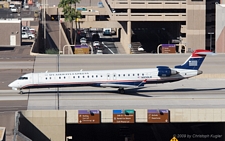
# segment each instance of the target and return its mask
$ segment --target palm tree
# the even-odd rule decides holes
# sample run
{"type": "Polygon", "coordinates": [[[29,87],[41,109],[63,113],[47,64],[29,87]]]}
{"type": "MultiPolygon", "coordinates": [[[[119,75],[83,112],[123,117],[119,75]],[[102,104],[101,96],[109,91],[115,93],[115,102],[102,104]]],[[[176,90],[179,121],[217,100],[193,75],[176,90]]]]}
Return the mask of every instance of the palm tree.
{"type": "MultiPolygon", "coordinates": [[[[80,11],[77,11],[76,6],[76,4],[80,2],[80,0],[60,0],[60,2],[58,6],[58,7],[63,8],[63,10],[65,21],[71,22],[70,23],[70,36],[71,44],[73,44],[73,37],[72,39],[73,31],[73,23],[74,19],[76,22],[76,19],[81,17],[81,15],[80,11]]],[[[76,41],[76,33],[75,34],[75,43],[76,41]]],[[[76,27],[76,31],[77,31],[77,25],[76,27]]]]}

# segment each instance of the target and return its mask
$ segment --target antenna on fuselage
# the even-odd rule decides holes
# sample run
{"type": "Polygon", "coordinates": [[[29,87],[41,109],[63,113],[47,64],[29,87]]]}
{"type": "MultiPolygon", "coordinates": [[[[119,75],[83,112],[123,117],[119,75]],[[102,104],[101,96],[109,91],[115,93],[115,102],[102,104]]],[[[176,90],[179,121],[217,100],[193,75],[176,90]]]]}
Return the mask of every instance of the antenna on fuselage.
{"type": "Polygon", "coordinates": [[[82,71],[84,69],[79,70],[82,71]]]}
{"type": "Polygon", "coordinates": [[[47,71],[44,73],[48,73],[48,69],[47,71]]]}

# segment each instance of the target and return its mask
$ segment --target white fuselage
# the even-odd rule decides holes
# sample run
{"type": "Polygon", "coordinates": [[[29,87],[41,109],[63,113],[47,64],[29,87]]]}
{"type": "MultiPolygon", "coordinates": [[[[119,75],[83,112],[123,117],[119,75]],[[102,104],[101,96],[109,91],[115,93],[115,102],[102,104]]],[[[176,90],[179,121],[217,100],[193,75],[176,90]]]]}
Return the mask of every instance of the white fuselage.
{"type": "Polygon", "coordinates": [[[146,69],[135,69],[113,70],[109,70],[87,71],[82,71],[60,72],[56,72],[36,73],[32,73],[26,74],[9,84],[9,87],[12,87],[12,89],[24,89],[28,88],[61,87],[66,87],[85,86],[108,87],[124,88],[130,86],[137,86],[141,85],[142,81],[150,84],[171,82],[177,81],[188,78],[198,75],[198,70],[180,69],[173,68],[171,69],[180,73],[165,77],[158,77],[158,68],[154,68],[150,69],[148,68],[146,69]]]}

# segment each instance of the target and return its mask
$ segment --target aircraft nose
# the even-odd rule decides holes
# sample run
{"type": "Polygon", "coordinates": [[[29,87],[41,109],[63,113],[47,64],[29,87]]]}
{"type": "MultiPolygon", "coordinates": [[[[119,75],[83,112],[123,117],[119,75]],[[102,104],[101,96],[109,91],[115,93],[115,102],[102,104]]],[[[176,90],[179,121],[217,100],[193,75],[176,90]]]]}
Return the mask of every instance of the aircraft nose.
{"type": "Polygon", "coordinates": [[[9,84],[8,87],[13,87],[13,82],[9,84]]]}

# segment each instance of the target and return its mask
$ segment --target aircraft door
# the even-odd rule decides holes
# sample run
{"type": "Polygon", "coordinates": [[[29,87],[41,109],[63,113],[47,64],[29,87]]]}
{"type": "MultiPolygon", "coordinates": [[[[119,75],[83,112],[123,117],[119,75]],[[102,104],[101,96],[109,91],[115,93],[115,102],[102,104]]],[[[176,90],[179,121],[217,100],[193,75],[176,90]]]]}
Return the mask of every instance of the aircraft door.
{"type": "Polygon", "coordinates": [[[33,74],[32,78],[33,84],[38,84],[39,82],[39,76],[38,78],[39,74],[33,74]]]}

